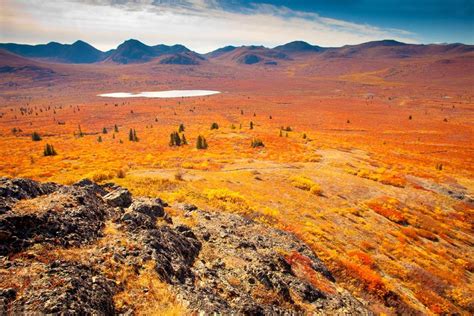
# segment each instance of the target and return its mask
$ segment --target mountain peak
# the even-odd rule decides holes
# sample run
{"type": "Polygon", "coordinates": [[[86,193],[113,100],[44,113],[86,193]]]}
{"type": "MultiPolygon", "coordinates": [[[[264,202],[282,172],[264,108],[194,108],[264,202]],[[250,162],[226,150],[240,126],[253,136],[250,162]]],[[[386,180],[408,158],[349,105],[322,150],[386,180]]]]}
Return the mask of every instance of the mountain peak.
{"type": "Polygon", "coordinates": [[[297,41],[293,41],[286,44],[275,47],[274,49],[279,50],[290,52],[311,52],[324,50],[322,48],[318,46],[314,46],[304,41],[299,40],[297,41]]]}

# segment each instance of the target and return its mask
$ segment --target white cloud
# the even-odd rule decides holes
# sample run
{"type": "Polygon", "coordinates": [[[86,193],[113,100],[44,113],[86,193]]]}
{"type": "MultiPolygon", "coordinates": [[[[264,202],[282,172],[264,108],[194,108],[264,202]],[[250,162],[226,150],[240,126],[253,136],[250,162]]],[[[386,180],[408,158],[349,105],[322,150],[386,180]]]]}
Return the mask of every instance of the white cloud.
{"type": "Polygon", "coordinates": [[[161,43],[170,44],[181,43],[198,52],[206,52],[227,45],[257,45],[274,46],[295,40],[304,40],[320,46],[338,46],[388,38],[408,42],[416,42],[414,34],[401,30],[381,28],[364,24],[358,24],[326,17],[322,17],[317,14],[292,10],[288,8],[258,4],[239,12],[223,10],[217,1],[209,0],[137,0],[133,1],[119,0],[57,1],[27,0],[0,0],[0,42],[44,43],[49,41],[72,42],[78,39],[82,39],[103,50],[114,48],[120,43],[129,38],[136,38],[150,45],[161,43]]]}

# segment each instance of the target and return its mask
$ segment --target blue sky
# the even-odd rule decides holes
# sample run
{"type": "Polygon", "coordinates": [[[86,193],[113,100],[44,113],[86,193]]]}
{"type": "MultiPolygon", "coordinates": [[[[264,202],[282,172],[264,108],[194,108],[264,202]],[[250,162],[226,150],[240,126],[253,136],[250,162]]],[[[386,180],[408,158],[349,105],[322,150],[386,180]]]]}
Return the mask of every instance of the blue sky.
{"type": "Polygon", "coordinates": [[[263,45],[271,47],[295,40],[304,40],[312,44],[329,47],[357,44],[374,40],[393,39],[409,43],[428,43],[461,42],[474,45],[474,0],[429,1],[387,0],[383,1],[365,0],[324,0],[320,1],[282,0],[111,0],[0,0],[0,42],[11,42],[35,44],[53,41],[71,43],[78,39],[84,40],[103,50],[114,48],[126,39],[135,38],[149,45],[181,43],[198,52],[207,52],[226,45],[263,45]]]}
{"type": "Polygon", "coordinates": [[[418,35],[417,36],[422,43],[447,42],[461,42],[474,44],[474,0],[387,0],[383,1],[377,0],[324,0],[316,1],[294,0],[279,0],[257,1],[244,0],[240,1],[225,1],[229,7],[250,6],[254,3],[265,3],[280,6],[286,6],[295,10],[314,12],[320,15],[352,22],[373,25],[386,28],[404,29],[418,35]]]}

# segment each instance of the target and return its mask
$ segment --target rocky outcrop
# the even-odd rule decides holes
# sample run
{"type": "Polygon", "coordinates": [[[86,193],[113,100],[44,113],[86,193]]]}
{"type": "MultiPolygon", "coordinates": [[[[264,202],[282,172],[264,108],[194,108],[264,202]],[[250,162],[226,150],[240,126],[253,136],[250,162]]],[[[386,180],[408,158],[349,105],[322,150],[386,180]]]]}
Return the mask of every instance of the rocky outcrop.
{"type": "Polygon", "coordinates": [[[330,272],[308,247],[292,235],[235,215],[202,211],[190,204],[174,206],[175,210],[181,209],[183,214],[176,224],[166,210],[167,204],[159,199],[133,198],[128,190],[112,184],[100,186],[86,179],[71,186],[39,183],[23,179],[0,179],[0,203],[8,206],[0,216],[0,269],[7,272],[0,283],[0,314],[30,314],[35,312],[51,314],[102,314],[131,313],[135,311],[135,305],[117,307],[113,300],[116,294],[125,291],[124,280],[115,280],[112,272],[120,264],[137,273],[150,262],[161,280],[169,284],[180,300],[192,312],[252,315],[297,314],[345,314],[366,315],[370,313],[363,304],[338,286],[330,272]],[[119,239],[108,239],[105,225],[113,225],[119,239]],[[194,224],[190,227],[178,223],[191,216],[194,224]],[[66,250],[75,255],[63,256],[66,250]],[[82,252],[86,258],[78,259],[82,252]]]}
{"type": "Polygon", "coordinates": [[[29,285],[23,295],[11,304],[10,310],[14,315],[27,314],[35,314],[39,312],[44,314],[93,315],[91,314],[111,315],[116,312],[114,307],[113,296],[116,290],[115,282],[106,278],[101,274],[89,267],[71,262],[64,262],[56,261],[46,267],[46,273],[29,285]],[[55,286],[45,287],[50,284],[58,284],[55,286]]]}
{"type": "Polygon", "coordinates": [[[16,253],[37,243],[48,243],[63,246],[79,246],[95,240],[102,235],[102,229],[105,219],[110,211],[100,195],[106,192],[97,185],[89,181],[84,181],[72,186],[60,186],[52,184],[40,184],[31,180],[19,179],[7,180],[3,178],[0,194],[0,205],[7,205],[4,214],[0,215],[0,255],[16,253]]]}

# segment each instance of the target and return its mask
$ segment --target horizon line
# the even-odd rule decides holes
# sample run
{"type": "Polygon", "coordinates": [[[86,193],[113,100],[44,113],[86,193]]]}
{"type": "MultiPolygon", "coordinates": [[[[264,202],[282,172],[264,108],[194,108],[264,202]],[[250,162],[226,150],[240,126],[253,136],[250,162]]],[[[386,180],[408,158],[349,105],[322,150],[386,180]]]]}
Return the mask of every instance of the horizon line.
{"type": "Polygon", "coordinates": [[[269,47],[262,45],[254,44],[250,44],[237,46],[231,44],[219,47],[213,50],[209,51],[205,53],[199,53],[196,51],[183,44],[178,43],[172,44],[166,44],[162,43],[154,44],[149,45],[136,38],[129,38],[116,45],[115,47],[107,50],[102,50],[98,48],[89,42],[79,39],[78,39],[71,43],[64,43],[58,42],[53,40],[46,43],[35,43],[37,44],[26,43],[8,42],[0,43],[0,45],[5,45],[9,44],[34,46],[54,44],[67,45],[72,45],[78,42],[82,42],[87,44],[91,46],[95,49],[103,53],[115,50],[121,45],[128,41],[136,41],[150,47],[161,45],[170,46],[174,46],[179,45],[183,46],[193,52],[197,53],[201,55],[205,55],[213,52],[219,49],[227,47],[233,47],[237,48],[242,47],[251,47],[253,46],[266,48],[271,49],[281,46],[296,42],[303,42],[308,44],[314,47],[318,47],[327,49],[336,48],[342,48],[348,46],[356,46],[369,43],[380,42],[388,41],[395,42],[406,45],[422,45],[426,46],[433,45],[457,45],[474,46],[474,44],[468,44],[460,42],[426,43],[407,43],[392,39],[383,39],[363,42],[356,44],[347,44],[340,46],[320,46],[316,44],[313,44],[303,40],[295,40],[285,43],[277,45],[273,47],[269,47]]]}

